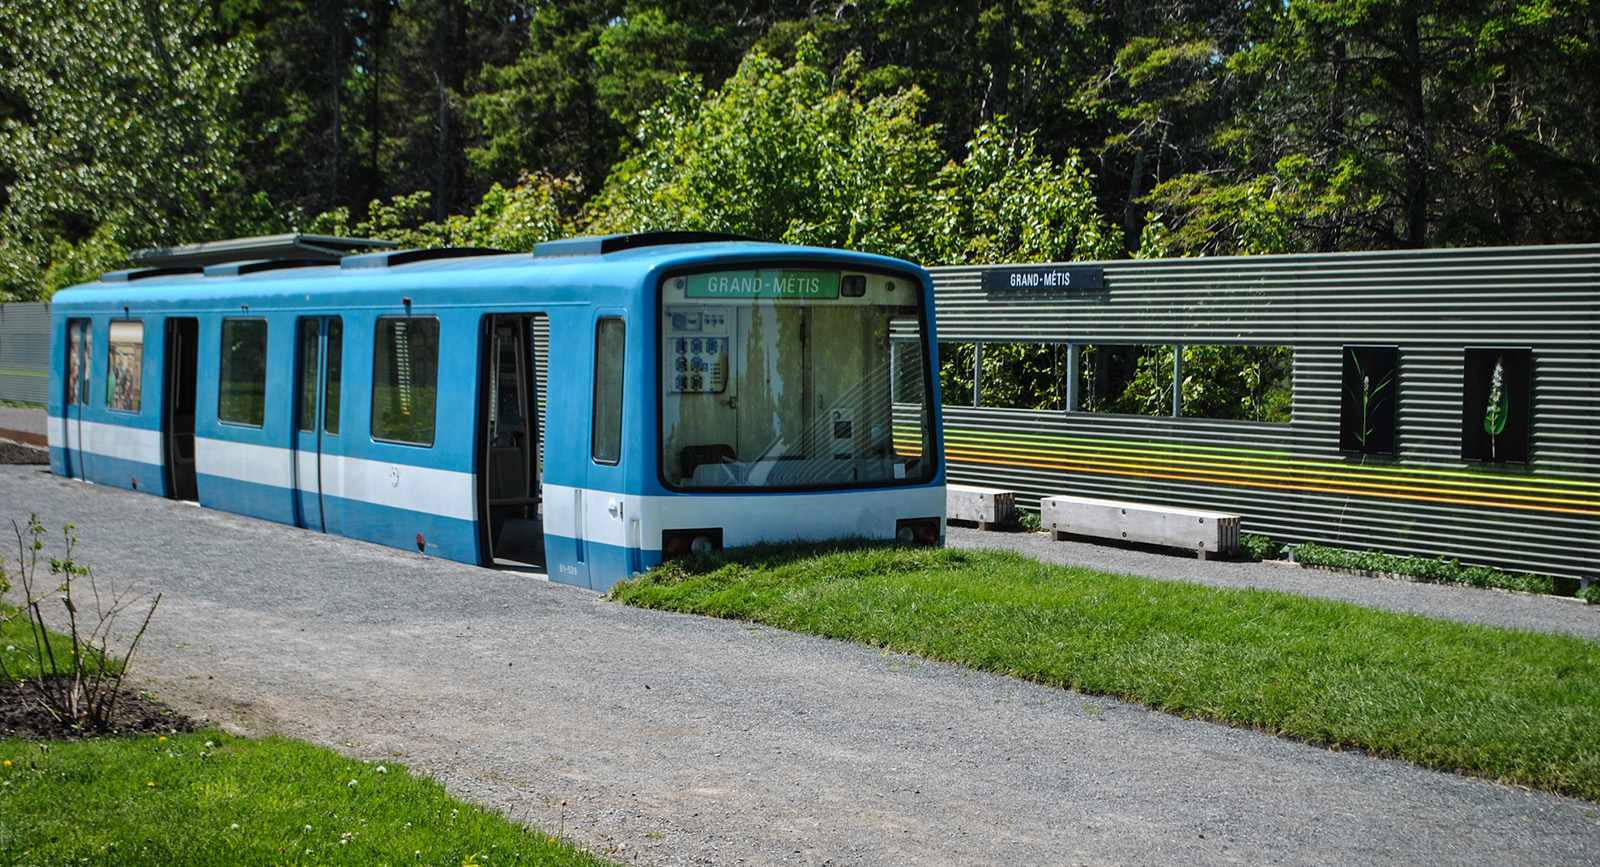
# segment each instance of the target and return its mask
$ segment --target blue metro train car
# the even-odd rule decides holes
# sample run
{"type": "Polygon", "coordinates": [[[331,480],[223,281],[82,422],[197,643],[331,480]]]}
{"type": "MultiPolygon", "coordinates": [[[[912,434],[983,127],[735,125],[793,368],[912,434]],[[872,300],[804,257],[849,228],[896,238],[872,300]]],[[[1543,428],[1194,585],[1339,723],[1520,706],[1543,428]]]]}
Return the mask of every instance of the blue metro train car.
{"type": "Polygon", "coordinates": [[[54,473],[471,563],[542,564],[552,580],[602,590],[669,557],[763,541],[854,536],[940,544],[944,534],[945,497],[931,281],[925,270],[891,258],[693,233],[652,233],[554,241],[523,255],[471,249],[328,251],[340,240],[286,236],[174,248],[148,266],[59,292],[53,297],[49,443],[54,473]]]}

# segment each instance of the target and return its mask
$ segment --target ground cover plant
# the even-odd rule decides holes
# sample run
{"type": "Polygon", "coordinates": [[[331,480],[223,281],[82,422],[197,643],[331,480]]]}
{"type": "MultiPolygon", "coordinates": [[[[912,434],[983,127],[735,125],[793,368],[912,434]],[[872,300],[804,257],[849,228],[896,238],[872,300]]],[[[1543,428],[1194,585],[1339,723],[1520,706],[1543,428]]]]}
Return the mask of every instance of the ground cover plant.
{"type": "Polygon", "coordinates": [[[0,742],[0,862],[29,864],[110,863],[132,867],[330,864],[371,865],[600,865],[606,862],[548,834],[519,825],[492,811],[456,802],[437,784],[396,765],[354,760],[324,749],[280,738],[242,739],[211,731],[184,735],[111,738],[44,744],[13,739],[0,742]]]}
{"type": "Polygon", "coordinates": [[[755,548],[667,564],[613,588],[611,598],[634,605],[751,621],[937,659],[1055,686],[1138,702],[1167,712],[1256,728],[1320,744],[1348,748],[1592,799],[1600,798],[1600,645],[1580,639],[1450,622],[1263,590],[1220,589],[1046,564],[1008,552],[896,547],[854,544],[755,548]]]}
{"type": "Polygon", "coordinates": [[[1308,542],[1294,546],[1294,559],[1303,565],[1407,576],[1420,581],[1440,583],[1453,583],[1552,595],[1580,595],[1592,604],[1600,602],[1600,594],[1592,593],[1593,587],[1580,590],[1578,581],[1528,573],[1507,572],[1492,567],[1462,565],[1458,559],[1442,557],[1431,559],[1406,555],[1395,555],[1371,549],[1360,551],[1324,546],[1308,542]]]}

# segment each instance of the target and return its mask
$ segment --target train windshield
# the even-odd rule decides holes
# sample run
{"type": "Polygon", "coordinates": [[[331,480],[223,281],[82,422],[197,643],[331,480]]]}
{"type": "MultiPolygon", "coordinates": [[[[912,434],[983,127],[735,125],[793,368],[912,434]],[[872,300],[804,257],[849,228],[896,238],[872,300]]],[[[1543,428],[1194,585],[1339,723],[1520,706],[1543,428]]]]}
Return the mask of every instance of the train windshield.
{"type": "Polygon", "coordinates": [[[920,284],[902,274],[765,269],[698,273],[668,277],[662,285],[661,364],[661,479],[674,489],[838,488],[926,483],[935,475],[929,368],[920,284]]]}

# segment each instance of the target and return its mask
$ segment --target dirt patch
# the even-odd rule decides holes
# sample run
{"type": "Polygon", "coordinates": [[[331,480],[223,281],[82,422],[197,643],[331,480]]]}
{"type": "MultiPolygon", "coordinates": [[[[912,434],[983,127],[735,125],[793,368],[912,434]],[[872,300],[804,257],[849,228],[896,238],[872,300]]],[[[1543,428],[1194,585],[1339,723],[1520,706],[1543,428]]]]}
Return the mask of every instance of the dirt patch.
{"type": "Polygon", "coordinates": [[[191,719],[172,710],[160,702],[134,692],[126,691],[117,699],[113,731],[102,733],[76,727],[50,713],[42,704],[34,688],[21,682],[0,682],[0,739],[19,738],[30,740],[74,740],[106,735],[125,736],[156,733],[163,734],[195,731],[197,726],[191,719]]]}

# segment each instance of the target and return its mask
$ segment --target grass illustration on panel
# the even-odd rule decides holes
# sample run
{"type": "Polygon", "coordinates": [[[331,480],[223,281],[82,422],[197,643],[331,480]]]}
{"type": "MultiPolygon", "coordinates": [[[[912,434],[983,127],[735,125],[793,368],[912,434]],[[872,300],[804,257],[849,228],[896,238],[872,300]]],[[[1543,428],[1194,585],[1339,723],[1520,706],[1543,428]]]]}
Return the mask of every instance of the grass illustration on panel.
{"type": "Polygon", "coordinates": [[[1386,373],[1374,386],[1370,375],[1363,368],[1358,354],[1352,347],[1346,350],[1361,382],[1361,391],[1359,395],[1351,391],[1351,397],[1359,403],[1360,419],[1359,426],[1353,434],[1363,452],[1367,450],[1369,438],[1376,430],[1372,423],[1372,417],[1380,406],[1388,399],[1387,395],[1379,396],[1392,386],[1393,372],[1386,373]]]}

